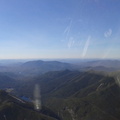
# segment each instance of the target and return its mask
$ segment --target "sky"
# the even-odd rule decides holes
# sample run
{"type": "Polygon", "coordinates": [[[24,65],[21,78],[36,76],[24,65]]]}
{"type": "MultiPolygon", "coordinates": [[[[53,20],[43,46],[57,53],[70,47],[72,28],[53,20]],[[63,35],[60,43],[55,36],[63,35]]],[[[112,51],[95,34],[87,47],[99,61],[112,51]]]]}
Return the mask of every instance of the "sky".
{"type": "Polygon", "coordinates": [[[30,59],[53,58],[83,58],[99,58],[104,59],[109,58],[116,59],[120,59],[120,53],[119,55],[120,49],[120,0],[0,0],[0,59],[30,59]]]}

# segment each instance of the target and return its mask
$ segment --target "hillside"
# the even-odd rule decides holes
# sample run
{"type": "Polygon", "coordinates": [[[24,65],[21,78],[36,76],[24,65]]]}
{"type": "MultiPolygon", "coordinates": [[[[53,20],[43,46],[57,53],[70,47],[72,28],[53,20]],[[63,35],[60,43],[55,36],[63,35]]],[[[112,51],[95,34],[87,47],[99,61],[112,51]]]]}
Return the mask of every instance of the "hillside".
{"type": "MultiPolygon", "coordinates": [[[[11,76],[14,76],[8,73],[0,73],[0,89],[2,89],[12,87],[16,85],[16,80],[11,76]]],[[[18,84],[18,83],[17,82],[17,84],[18,84]]]]}
{"type": "Polygon", "coordinates": [[[57,71],[45,73],[44,75],[36,77],[32,80],[22,86],[21,88],[17,89],[18,94],[21,96],[25,95],[26,96],[31,96],[32,98],[32,94],[34,90],[34,85],[37,84],[40,86],[42,103],[43,104],[54,111],[61,119],[62,120],[92,120],[119,120],[120,118],[119,111],[120,113],[120,89],[117,83],[115,78],[106,74],[104,74],[97,72],[92,71],[84,72],[66,70],[64,71],[57,71]]]}
{"type": "Polygon", "coordinates": [[[1,90],[0,93],[0,120],[26,120],[24,119],[29,120],[56,120],[60,118],[56,117],[58,116],[53,113],[55,112],[53,112],[49,109],[45,107],[41,107],[43,108],[39,111],[34,110],[33,104],[32,103],[28,103],[25,101],[20,100],[20,99],[10,95],[4,91],[1,90]]]}
{"type": "MultiPolygon", "coordinates": [[[[72,84],[69,83],[61,88],[56,90],[53,90],[50,94],[50,99],[46,98],[46,100],[45,104],[58,113],[65,119],[63,120],[72,120],[72,119],[76,120],[80,119],[85,120],[119,120],[120,118],[119,111],[120,113],[120,89],[118,85],[116,83],[114,78],[110,77],[103,77],[100,75],[96,75],[89,73],[90,74],[87,73],[84,78],[80,80],[80,78],[78,75],[78,79],[75,80],[75,79],[70,83],[72,84]],[[92,77],[90,80],[90,76],[92,77]],[[54,103],[54,107],[53,105],[54,103]]],[[[82,74],[81,79],[83,76],[82,74]]]]}

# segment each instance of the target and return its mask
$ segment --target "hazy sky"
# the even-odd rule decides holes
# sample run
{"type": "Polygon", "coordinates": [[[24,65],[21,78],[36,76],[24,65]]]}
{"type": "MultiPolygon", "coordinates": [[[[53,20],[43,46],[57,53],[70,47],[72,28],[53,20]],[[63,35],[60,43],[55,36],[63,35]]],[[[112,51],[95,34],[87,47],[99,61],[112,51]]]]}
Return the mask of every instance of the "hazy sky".
{"type": "Polygon", "coordinates": [[[30,58],[120,58],[120,0],[0,0],[0,59],[13,59],[17,58],[21,59],[25,58],[29,59],[30,58]]]}

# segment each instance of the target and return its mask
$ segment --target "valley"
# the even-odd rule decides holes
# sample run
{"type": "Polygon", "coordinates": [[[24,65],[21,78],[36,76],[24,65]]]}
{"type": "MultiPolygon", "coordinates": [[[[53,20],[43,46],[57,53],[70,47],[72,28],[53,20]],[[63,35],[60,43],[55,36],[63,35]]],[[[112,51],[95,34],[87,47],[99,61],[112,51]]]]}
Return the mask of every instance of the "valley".
{"type": "MultiPolygon", "coordinates": [[[[119,78],[117,77],[119,74],[118,68],[112,72],[103,70],[86,69],[86,63],[83,71],[82,69],[84,64],[76,67],[76,64],[65,63],[57,62],[49,62],[33,61],[22,64],[23,68],[22,69],[21,65],[15,70],[28,71],[27,75],[25,76],[26,72],[23,74],[19,74],[13,69],[10,71],[6,69],[0,73],[0,89],[2,89],[0,99],[2,100],[0,103],[1,112],[0,113],[1,119],[10,118],[6,120],[19,120],[19,118],[14,117],[19,114],[23,114],[22,112],[26,113],[25,115],[21,115],[20,119],[28,119],[32,120],[33,118],[26,115],[32,112],[32,116],[37,120],[38,119],[53,120],[51,119],[64,120],[91,120],[89,119],[96,120],[119,120],[120,118],[119,114],[120,110],[120,97],[119,78]],[[40,111],[36,111],[34,107],[35,103],[34,104],[35,99],[38,99],[42,105],[40,111]],[[15,116],[9,118],[9,114],[6,112],[10,110],[14,111],[15,108],[15,116]],[[40,97],[38,98],[34,98],[35,93],[36,85],[40,88],[37,93],[40,97]],[[33,68],[38,69],[33,72],[33,68]],[[59,65],[62,65],[60,69],[59,65]]],[[[99,68],[99,63],[98,66],[99,68]]]]}

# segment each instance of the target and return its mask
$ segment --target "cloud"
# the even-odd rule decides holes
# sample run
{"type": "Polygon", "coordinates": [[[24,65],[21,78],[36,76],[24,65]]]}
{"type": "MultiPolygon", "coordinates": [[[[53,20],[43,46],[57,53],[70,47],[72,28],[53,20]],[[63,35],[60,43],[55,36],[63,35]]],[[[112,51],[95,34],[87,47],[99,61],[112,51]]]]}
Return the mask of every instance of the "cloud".
{"type": "Polygon", "coordinates": [[[82,57],[85,57],[86,54],[90,43],[91,36],[90,35],[87,39],[83,50],[82,57]]]}
{"type": "Polygon", "coordinates": [[[112,34],[112,29],[110,29],[104,33],[104,35],[106,38],[111,36],[112,34]]]}
{"type": "Polygon", "coordinates": [[[70,37],[69,41],[68,42],[68,48],[71,48],[74,44],[75,42],[73,37],[70,37]]]}

